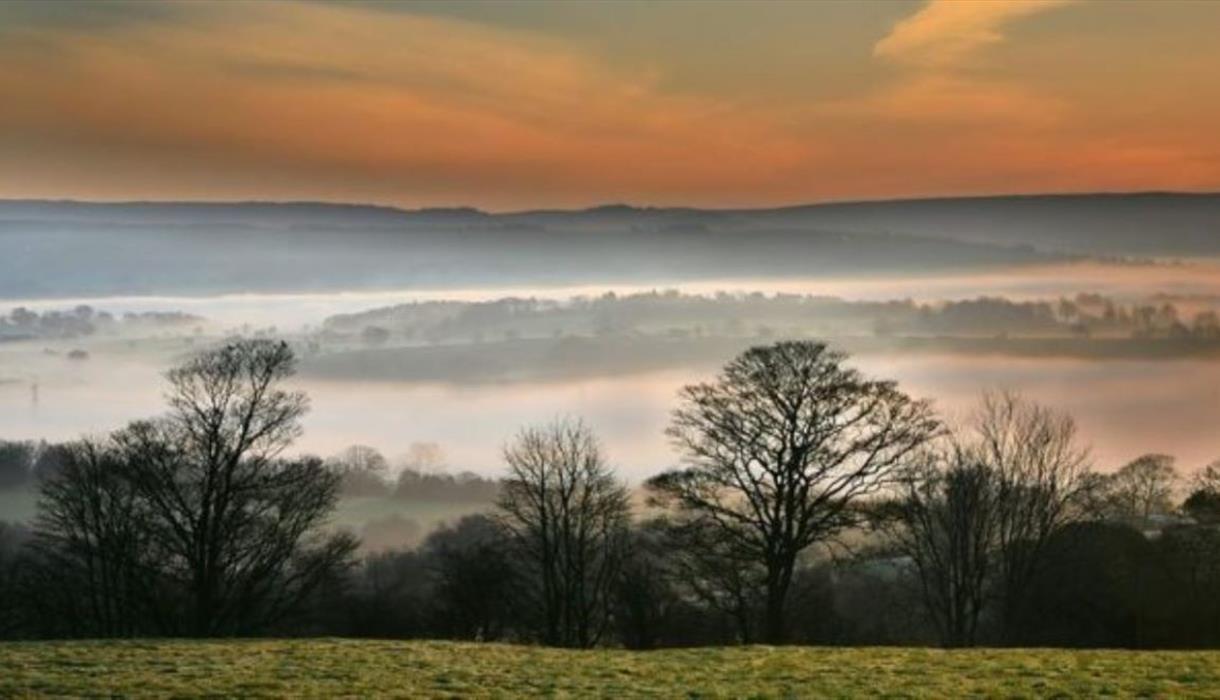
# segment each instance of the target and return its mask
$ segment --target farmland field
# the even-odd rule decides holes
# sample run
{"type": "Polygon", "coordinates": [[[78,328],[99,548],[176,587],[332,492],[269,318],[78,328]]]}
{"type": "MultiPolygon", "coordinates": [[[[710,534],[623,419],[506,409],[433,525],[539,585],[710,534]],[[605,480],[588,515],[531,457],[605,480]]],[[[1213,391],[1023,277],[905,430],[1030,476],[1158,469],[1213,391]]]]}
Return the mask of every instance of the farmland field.
{"type": "Polygon", "coordinates": [[[0,644],[0,697],[88,696],[119,697],[573,697],[681,697],[685,698],[890,697],[932,698],[963,697],[1215,697],[1220,691],[1220,653],[1028,650],[961,650],[881,648],[781,648],[759,647],[672,650],[652,652],[572,651],[492,644],[336,640],[248,641],[207,641],[36,642],[0,644]]]}

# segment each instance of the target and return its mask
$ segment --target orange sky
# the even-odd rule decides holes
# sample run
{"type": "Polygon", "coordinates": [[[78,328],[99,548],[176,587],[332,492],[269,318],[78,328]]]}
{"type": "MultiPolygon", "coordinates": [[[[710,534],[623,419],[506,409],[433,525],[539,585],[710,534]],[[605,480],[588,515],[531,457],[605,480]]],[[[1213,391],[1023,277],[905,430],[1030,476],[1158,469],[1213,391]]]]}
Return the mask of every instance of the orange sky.
{"type": "Polygon", "coordinates": [[[1220,43],[1220,2],[1029,2],[531,3],[82,3],[0,4],[0,197],[115,199],[315,199],[383,202],[407,206],[474,205],[495,210],[615,202],[711,206],[765,205],[833,199],[1016,192],[1158,189],[1220,190],[1220,43]]]}

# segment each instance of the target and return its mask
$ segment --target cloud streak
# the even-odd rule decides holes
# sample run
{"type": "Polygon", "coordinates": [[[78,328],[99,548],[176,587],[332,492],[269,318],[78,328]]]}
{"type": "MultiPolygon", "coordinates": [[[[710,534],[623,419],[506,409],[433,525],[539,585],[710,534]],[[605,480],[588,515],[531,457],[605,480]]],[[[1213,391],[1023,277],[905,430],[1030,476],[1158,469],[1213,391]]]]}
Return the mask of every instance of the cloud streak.
{"type": "Polygon", "coordinates": [[[992,78],[979,68],[986,50],[1005,41],[1004,28],[1011,22],[1069,4],[1070,0],[997,0],[989,2],[972,2],[960,0],[932,0],[913,15],[898,22],[873,48],[873,57],[898,67],[898,81],[858,104],[861,109],[876,111],[896,119],[962,124],[970,123],[1007,124],[1022,128],[1040,128],[1052,125],[1062,118],[1067,105],[1010,80],[992,78]]]}
{"type": "Polygon", "coordinates": [[[1003,26],[1013,21],[1068,4],[1071,0],[993,0],[986,2],[974,2],[958,0],[932,0],[915,14],[901,21],[873,47],[874,56],[924,68],[949,69],[965,68],[969,59],[980,50],[1004,41],[1003,26]]]}

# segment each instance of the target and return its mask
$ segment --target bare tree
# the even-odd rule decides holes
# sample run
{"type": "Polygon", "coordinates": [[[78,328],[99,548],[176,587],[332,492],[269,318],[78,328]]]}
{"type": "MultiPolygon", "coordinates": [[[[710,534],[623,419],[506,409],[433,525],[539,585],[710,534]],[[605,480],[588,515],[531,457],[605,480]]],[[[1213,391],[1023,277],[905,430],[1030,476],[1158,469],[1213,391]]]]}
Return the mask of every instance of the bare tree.
{"type": "Polygon", "coordinates": [[[1174,506],[1174,491],[1179,480],[1172,456],[1161,454],[1145,454],[1125,465],[1106,479],[1105,488],[1109,516],[1145,525],[1153,515],[1163,515],[1172,511],[1174,506]]]}
{"type": "Polygon", "coordinates": [[[673,578],[684,595],[692,597],[729,620],[732,624],[737,642],[750,645],[757,641],[759,620],[764,605],[767,571],[748,550],[743,550],[736,541],[721,537],[719,530],[707,519],[685,519],[679,522],[660,521],[659,526],[664,528],[669,546],[668,561],[673,578]]]}
{"type": "Polygon", "coordinates": [[[504,483],[499,504],[502,521],[521,550],[535,581],[542,640],[549,645],[587,648],[598,643],[609,622],[612,589],[620,567],[628,533],[629,515],[627,491],[608,468],[594,434],[581,420],[561,420],[549,425],[524,429],[504,451],[509,473],[504,483]]]}
{"type": "Polygon", "coordinates": [[[1220,523],[1220,460],[1215,460],[1194,473],[1189,480],[1189,493],[1181,505],[1183,512],[1200,524],[1209,525],[1220,523]]]}
{"type": "Polygon", "coordinates": [[[437,631],[454,638],[492,641],[502,638],[510,628],[517,600],[520,593],[511,548],[506,546],[505,533],[493,519],[481,514],[465,516],[452,526],[443,527],[430,534],[420,550],[421,554],[432,563],[431,569],[435,575],[434,602],[437,631]]]}
{"type": "Polygon", "coordinates": [[[47,443],[43,441],[36,447],[32,474],[36,483],[51,477],[70,459],[71,446],[65,444],[55,443],[47,443]]]}
{"type": "Polygon", "coordinates": [[[89,439],[62,445],[62,466],[41,483],[32,555],[29,603],[40,619],[34,623],[45,633],[108,637],[167,632],[155,608],[157,579],[155,549],[146,525],[149,514],[142,499],[125,472],[121,457],[111,441],[89,439]],[[71,629],[60,629],[63,622],[71,623],[71,629]]]}
{"type": "Polygon", "coordinates": [[[407,452],[402,458],[402,471],[420,474],[430,474],[442,472],[446,470],[448,462],[444,451],[438,443],[432,442],[414,442],[409,445],[407,452]]]}
{"type": "Polygon", "coordinates": [[[843,365],[844,355],[814,342],[783,342],[748,350],[728,364],[715,382],[687,386],[681,391],[682,406],[674,412],[668,434],[685,456],[686,468],[662,474],[649,482],[654,493],[686,519],[699,521],[736,550],[745,553],[765,571],[764,639],[775,644],[785,640],[785,606],[799,554],[813,544],[830,538],[859,520],[856,503],[890,483],[903,460],[940,430],[928,403],[910,399],[891,382],[870,380],[843,365]]]}
{"type": "Polygon", "coordinates": [[[615,604],[614,621],[618,640],[628,649],[637,650],[654,649],[664,642],[666,632],[670,631],[672,624],[671,617],[682,600],[672,580],[669,549],[666,545],[666,529],[654,521],[649,521],[632,528],[627,556],[620,570],[614,593],[615,604]]]}
{"type": "Polygon", "coordinates": [[[364,496],[383,496],[388,494],[390,487],[388,480],[388,461],[377,449],[364,445],[354,445],[328,460],[331,467],[341,475],[340,491],[345,496],[359,497],[364,496]]]}
{"type": "Polygon", "coordinates": [[[985,465],[971,461],[959,450],[949,448],[930,452],[903,479],[897,498],[884,509],[882,523],[901,552],[910,558],[919,578],[923,600],[937,628],[943,644],[949,647],[971,646],[976,643],[980,619],[988,599],[998,526],[998,484],[995,472],[985,465]]]}
{"type": "Polygon", "coordinates": [[[992,471],[996,478],[998,581],[1002,600],[1001,619],[1005,635],[1011,640],[1018,619],[1022,598],[1041,565],[1047,542],[1060,528],[1088,516],[1089,487],[1096,482],[1091,478],[1089,449],[1078,442],[1076,425],[1071,416],[1025,400],[1013,392],[988,392],[973,420],[972,433],[961,439],[968,458],[992,471]]]}
{"type": "Polygon", "coordinates": [[[114,436],[125,470],[148,511],[146,522],[166,569],[184,588],[187,614],[183,631],[201,636],[249,632],[277,622],[329,576],[346,566],[356,543],[347,535],[323,535],[320,527],[337,502],[340,477],[317,458],[285,459],[280,455],[300,433],[299,419],[308,405],[303,394],[282,389],[282,383],[293,373],[295,360],[286,343],[263,340],[241,340],[197,356],[170,372],[169,415],[162,419],[134,424],[114,436]]]}
{"type": "Polygon", "coordinates": [[[1211,462],[1207,465],[1193,474],[1191,478],[1191,486],[1193,490],[1204,490],[1220,494],[1220,458],[1211,462]]]}

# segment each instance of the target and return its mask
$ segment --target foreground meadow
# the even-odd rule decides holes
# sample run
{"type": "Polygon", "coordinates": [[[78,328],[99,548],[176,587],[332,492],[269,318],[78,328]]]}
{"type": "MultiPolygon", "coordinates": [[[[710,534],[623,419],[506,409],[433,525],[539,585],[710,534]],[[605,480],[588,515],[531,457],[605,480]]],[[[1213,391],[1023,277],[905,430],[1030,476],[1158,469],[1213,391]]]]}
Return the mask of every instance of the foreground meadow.
{"type": "Polygon", "coordinates": [[[1096,651],[785,648],[756,647],[673,650],[652,652],[574,651],[491,644],[337,640],[245,641],[153,641],[0,643],[0,698],[23,698],[54,696],[153,697],[600,697],[763,698],[830,697],[946,698],[951,697],[1216,697],[1220,692],[1220,653],[1096,651]]]}

